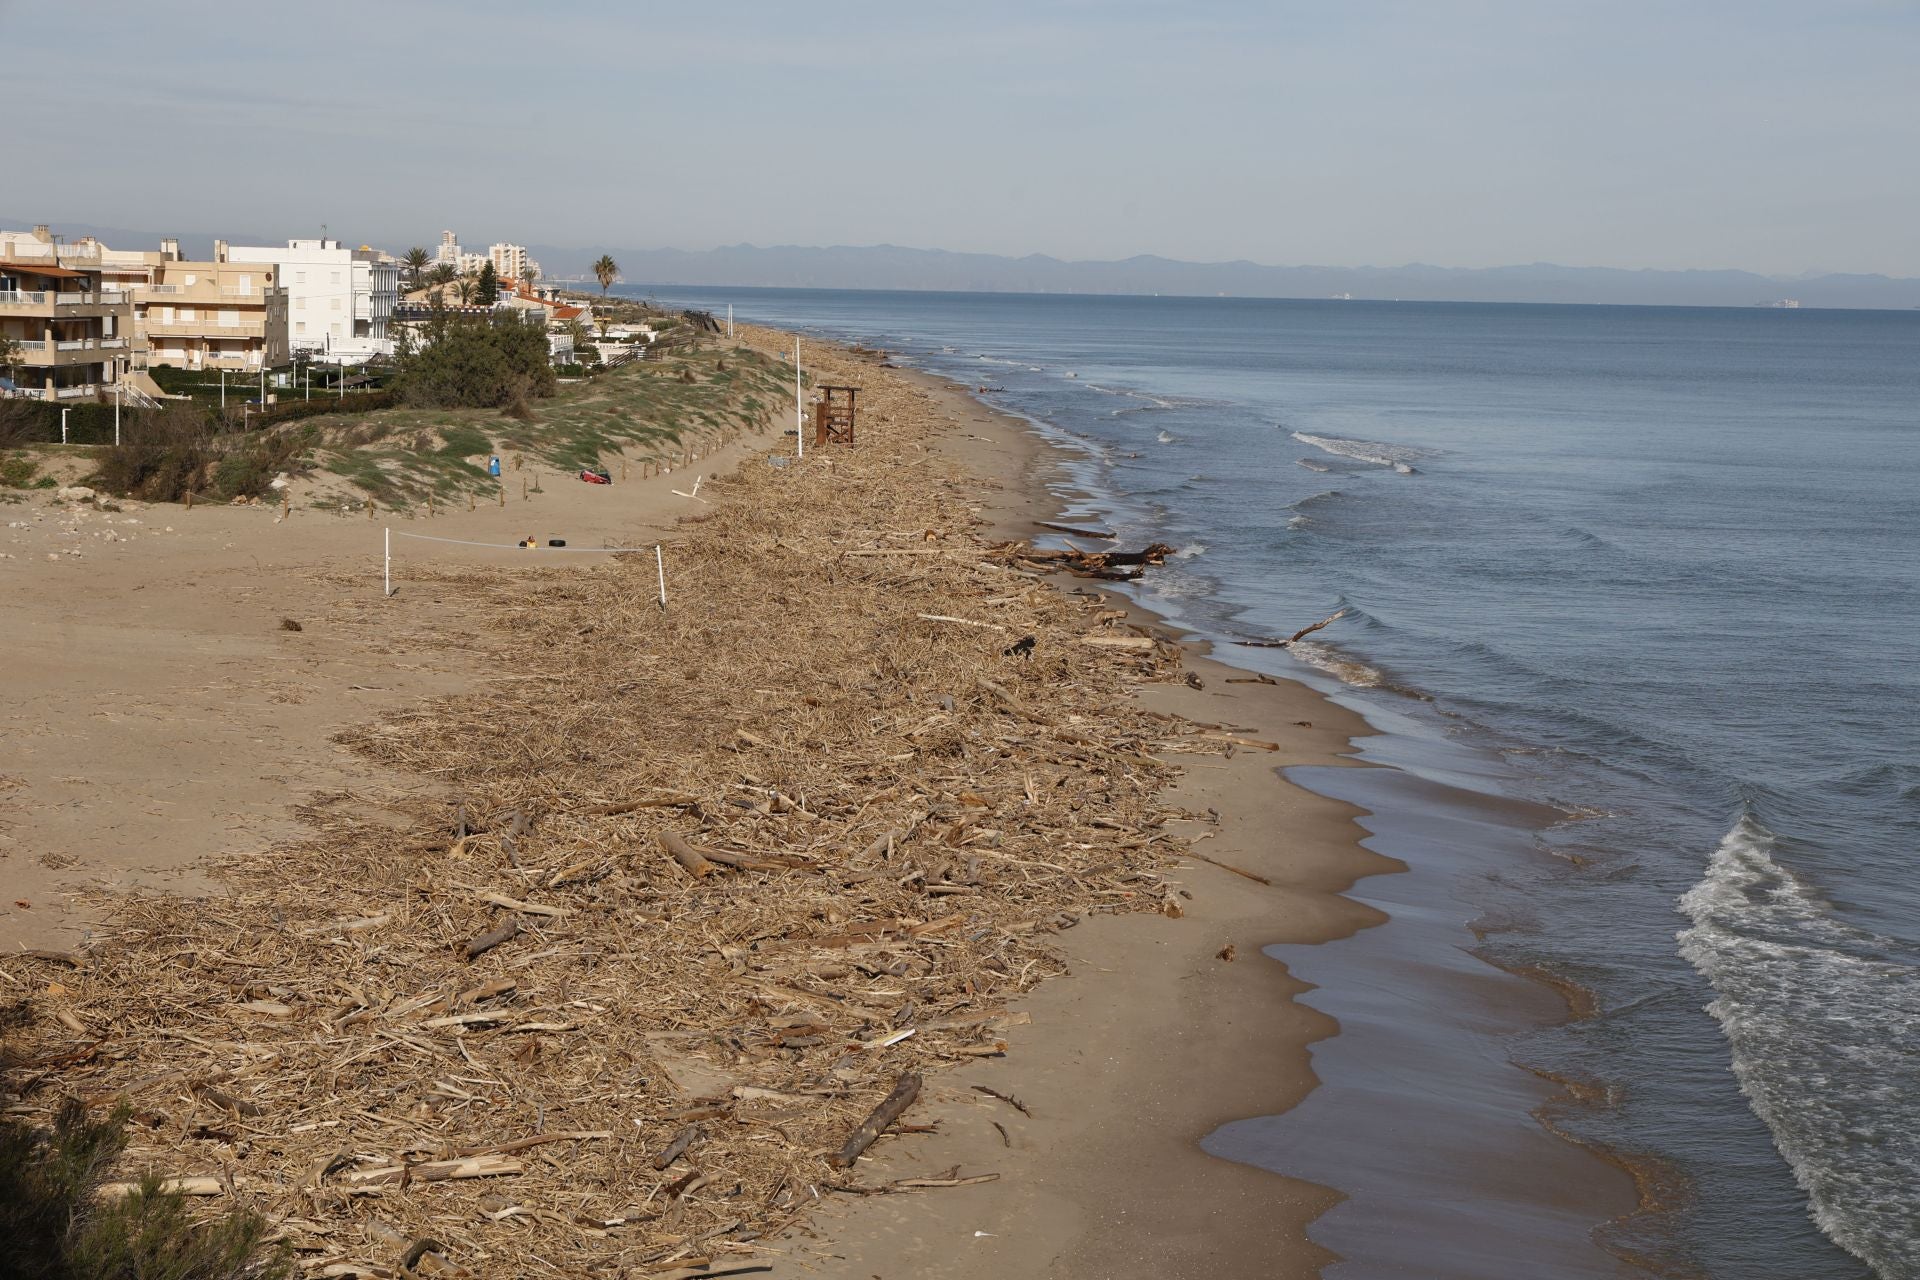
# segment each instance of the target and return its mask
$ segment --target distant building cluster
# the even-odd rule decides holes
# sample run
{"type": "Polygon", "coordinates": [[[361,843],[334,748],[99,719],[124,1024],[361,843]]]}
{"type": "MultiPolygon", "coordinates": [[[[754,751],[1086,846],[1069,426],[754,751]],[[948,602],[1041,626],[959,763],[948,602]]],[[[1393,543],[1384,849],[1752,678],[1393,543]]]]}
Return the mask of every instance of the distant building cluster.
{"type": "Polygon", "coordinates": [[[0,231],[0,394],[59,400],[98,399],[155,365],[253,375],[303,359],[346,364],[391,356],[402,324],[418,323],[434,304],[476,311],[475,282],[489,263],[497,279],[497,295],[485,306],[547,324],[556,361],[572,360],[574,339],[593,318],[589,307],[561,302],[551,289],[538,290],[539,267],[520,244],[494,243],[485,255],[465,253],[453,231],[444,231],[434,257],[416,249],[404,259],[366,245],[352,248],[333,238],[291,239],[280,245],[239,245],[215,240],[210,259],[187,259],[176,239],[163,239],[155,250],[115,249],[87,236],[68,243],[43,224],[28,231],[0,231]]]}
{"type": "Polygon", "coordinates": [[[477,275],[490,262],[501,281],[522,281],[530,283],[540,276],[539,264],[529,256],[524,246],[508,243],[492,244],[484,255],[464,251],[454,230],[443,230],[433,261],[434,265],[449,267],[459,276],[477,275]]]}

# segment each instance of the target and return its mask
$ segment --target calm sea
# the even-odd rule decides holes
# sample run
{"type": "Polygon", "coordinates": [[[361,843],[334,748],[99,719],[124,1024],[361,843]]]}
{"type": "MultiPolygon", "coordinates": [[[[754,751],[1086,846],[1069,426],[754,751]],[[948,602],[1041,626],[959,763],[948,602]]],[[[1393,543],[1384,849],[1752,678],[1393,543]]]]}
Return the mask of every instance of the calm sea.
{"type": "MultiPolygon", "coordinates": [[[[1507,1060],[1594,1086],[1595,1102],[1555,1116],[1556,1126],[1657,1171],[1659,1211],[1601,1229],[1603,1243],[1672,1270],[1745,1280],[1920,1276],[1920,566],[1920,313],[1022,296],[673,288],[658,299],[887,347],[903,362],[953,376],[1080,450],[1075,480],[1129,541],[1160,538],[1189,552],[1150,581],[1145,600],[1214,638],[1283,635],[1340,607],[1350,612],[1297,653],[1239,650],[1241,659],[1331,686],[1385,730],[1439,745],[1400,754],[1445,782],[1546,801],[1575,817],[1531,836],[1525,848],[1439,867],[1481,934],[1474,953],[1502,966],[1543,968],[1593,992],[1599,1013],[1561,1028],[1501,1033],[1507,1060]]],[[[1365,1267],[1367,1197],[1326,1221],[1328,1241],[1365,1267]]],[[[1341,967],[1284,954],[1323,988],[1308,998],[1341,1016],[1341,967]]]]}

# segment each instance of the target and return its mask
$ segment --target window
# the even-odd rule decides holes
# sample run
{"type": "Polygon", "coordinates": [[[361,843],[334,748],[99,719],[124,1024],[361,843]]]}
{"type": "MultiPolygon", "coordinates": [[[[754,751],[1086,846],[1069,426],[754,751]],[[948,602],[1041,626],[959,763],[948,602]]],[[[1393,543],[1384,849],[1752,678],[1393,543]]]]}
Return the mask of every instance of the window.
{"type": "Polygon", "coordinates": [[[340,271],[336,270],[331,273],[331,283],[336,285],[341,284],[342,276],[340,271]]]}
{"type": "Polygon", "coordinates": [[[220,324],[224,327],[237,327],[240,323],[237,309],[223,309],[220,314],[220,324]]]}
{"type": "Polygon", "coordinates": [[[302,270],[295,273],[296,281],[297,284],[306,284],[306,272],[302,270]]]}
{"type": "Polygon", "coordinates": [[[305,310],[307,301],[306,296],[301,296],[295,300],[296,309],[301,310],[305,310]]]}
{"type": "Polygon", "coordinates": [[[249,274],[242,274],[238,276],[237,286],[239,291],[243,293],[247,293],[252,291],[252,276],[249,274]]]}
{"type": "Polygon", "coordinates": [[[182,322],[192,322],[197,320],[197,309],[190,307],[182,307],[179,313],[182,322]]]}
{"type": "Polygon", "coordinates": [[[340,298],[337,296],[331,299],[331,309],[338,312],[342,307],[342,303],[340,298]]]}
{"type": "Polygon", "coordinates": [[[304,335],[306,331],[306,323],[304,320],[296,321],[294,333],[304,335]]]}
{"type": "Polygon", "coordinates": [[[184,284],[190,287],[197,283],[197,276],[194,274],[187,274],[184,279],[184,284]]]}

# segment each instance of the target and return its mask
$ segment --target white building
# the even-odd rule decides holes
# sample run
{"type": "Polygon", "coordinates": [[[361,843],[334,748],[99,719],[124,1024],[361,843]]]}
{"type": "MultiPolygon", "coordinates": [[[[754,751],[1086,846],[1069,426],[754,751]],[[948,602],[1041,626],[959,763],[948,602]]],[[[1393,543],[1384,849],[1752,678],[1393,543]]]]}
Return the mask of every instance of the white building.
{"type": "Polygon", "coordinates": [[[320,354],[323,358],[356,359],[391,354],[394,346],[387,330],[399,293],[399,264],[367,247],[351,251],[334,239],[295,239],[280,247],[232,246],[225,249],[227,262],[273,264],[287,293],[289,342],[294,351],[320,354]]]}
{"type": "Polygon", "coordinates": [[[462,256],[462,250],[455,232],[449,229],[442,231],[439,245],[434,259],[435,265],[444,265],[458,270],[462,256]]]}
{"type": "Polygon", "coordinates": [[[499,278],[503,281],[519,282],[530,266],[538,274],[538,264],[530,258],[525,247],[517,244],[499,243],[490,246],[489,257],[499,278]]]}

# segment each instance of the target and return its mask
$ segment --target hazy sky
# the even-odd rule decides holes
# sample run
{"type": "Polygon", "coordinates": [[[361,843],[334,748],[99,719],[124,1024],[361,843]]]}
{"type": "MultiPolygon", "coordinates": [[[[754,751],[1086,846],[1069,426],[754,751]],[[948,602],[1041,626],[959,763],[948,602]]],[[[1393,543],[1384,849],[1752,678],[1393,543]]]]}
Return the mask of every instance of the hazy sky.
{"type": "Polygon", "coordinates": [[[470,248],[501,238],[534,244],[704,248],[724,243],[895,244],[1003,253],[1360,265],[1524,263],[1920,273],[1920,3],[1915,0],[1433,0],[1240,3],[912,3],[473,3],[93,3],[64,7],[0,0],[5,59],[0,116],[47,127],[0,170],[0,216],[193,233],[334,234],[399,250],[454,227],[470,248]]]}

